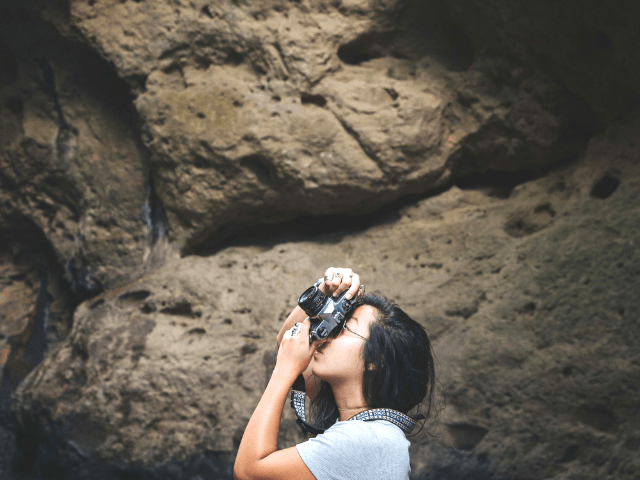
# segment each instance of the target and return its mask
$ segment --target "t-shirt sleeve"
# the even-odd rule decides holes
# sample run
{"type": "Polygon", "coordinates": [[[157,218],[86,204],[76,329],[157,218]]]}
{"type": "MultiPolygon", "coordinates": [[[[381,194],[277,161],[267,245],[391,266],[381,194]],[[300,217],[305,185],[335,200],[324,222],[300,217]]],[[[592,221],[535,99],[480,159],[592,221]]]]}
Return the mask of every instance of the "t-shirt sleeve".
{"type": "MultiPolygon", "coordinates": [[[[406,461],[405,472],[408,466],[408,443],[399,429],[402,445],[397,445],[405,452],[406,458],[399,458],[393,453],[394,448],[389,448],[389,442],[377,435],[376,430],[366,426],[364,421],[338,422],[324,433],[303,443],[297,445],[297,449],[302,459],[317,480],[391,478],[396,479],[408,477],[408,473],[398,476],[398,461],[406,461]]],[[[398,428],[392,425],[393,430],[398,428]]]]}

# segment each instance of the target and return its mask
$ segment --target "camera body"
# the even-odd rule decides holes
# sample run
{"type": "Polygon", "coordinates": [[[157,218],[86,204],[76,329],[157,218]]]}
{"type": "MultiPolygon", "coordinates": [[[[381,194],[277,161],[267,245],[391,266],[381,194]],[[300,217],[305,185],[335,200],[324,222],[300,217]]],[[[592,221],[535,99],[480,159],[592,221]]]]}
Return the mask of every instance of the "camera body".
{"type": "Polygon", "coordinates": [[[326,339],[334,329],[342,327],[346,317],[355,307],[358,296],[357,294],[350,300],[345,298],[347,291],[335,298],[324,294],[318,287],[322,280],[319,280],[316,284],[309,288],[299,297],[298,304],[304,311],[310,319],[311,324],[309,333],[310,341],[326,339]]]}

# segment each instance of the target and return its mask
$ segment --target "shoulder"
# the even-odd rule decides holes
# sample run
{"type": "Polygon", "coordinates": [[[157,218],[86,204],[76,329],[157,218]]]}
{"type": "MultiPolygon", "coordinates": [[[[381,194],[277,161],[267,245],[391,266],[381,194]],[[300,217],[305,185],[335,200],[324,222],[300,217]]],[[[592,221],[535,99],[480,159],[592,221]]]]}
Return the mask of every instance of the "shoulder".
{"type": "Polygon", "coordinates": [[[360,420],[352,420],[344,422],[338,422],[322,434],[302,444],[298,445],[298,449],[313,449],[318,448],[340,452],[346,450],[368,456],[373,455],[386,457],[390,455],[406,456],[408,460],[409,450],[409,441],[401,430],[394,425],[383,420],[376,420],[367,422],[360,420]]]}
{"type": "Polygon", "coordinates": [[[408,449],[410,443],[401,429],[387,421],[381,420],[370,421],[355,420],[351,421],[340,422],[333,427],[343,435],[347,435],[351,438],[356,438],[364,442],[369,445],[376,444],[380,448],[388,449],[395,447],[399,449],[408,449]]]}
{"type": "Polygon", "coordinates": [[[409,447],[410,443],[400,428],[388,422],[380,420],[374,421],[367,421],[355,420],[336,423],[324,433],[297,446],[300,456],[317,478],[340,478],[338,477],[327,477],[319,474],[328,470],[358,471],[363,474],[362,478],[368,478],[364,473],[370,474],[369,478],[406,478],[406,474],[409,470],[409,447]],[[389,475],[379,475],[388,470],[389,475]]]}

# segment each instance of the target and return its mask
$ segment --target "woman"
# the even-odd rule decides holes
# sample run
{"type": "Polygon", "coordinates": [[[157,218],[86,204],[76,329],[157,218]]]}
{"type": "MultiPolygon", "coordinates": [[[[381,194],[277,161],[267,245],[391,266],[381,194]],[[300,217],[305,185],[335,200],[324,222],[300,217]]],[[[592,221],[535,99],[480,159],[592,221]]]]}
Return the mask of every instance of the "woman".
{"type": "MultiPolygon", "coordinates": [[[[278,336],[279,349],[275,368],[268,385],[248,424],[239,448],[233,475],[237,480],[252,479],[299,479],[303,480],[346,479],[408,479],[410,471],[408,448],[409,443],[400,427],[383,420],[367,421],[349,419],[370,409],[385,408],[396,410],[406,414],[426,397],[429,411],[434,387],[434,369],[430,344],[425,330],[399,308],[382,297],[365,296],[359,300],[359,305],[345,321],[344,328],[323,343],[317,342],[309,345],[310,322],[301,308],[297,306],[285,322],[278,336]],[[323,433],[294,447],[277,451],[277,439],[282,410],[294,381],[303,371],[308,396],[313,398],[311,412],[317,425],[328,429],[323,433]]],[[[348,290],[346,297],[352,298],[359,293],[360,277],[347,268],[329,268],[319,288],[324,294],[337,296],[348,290]]]]}

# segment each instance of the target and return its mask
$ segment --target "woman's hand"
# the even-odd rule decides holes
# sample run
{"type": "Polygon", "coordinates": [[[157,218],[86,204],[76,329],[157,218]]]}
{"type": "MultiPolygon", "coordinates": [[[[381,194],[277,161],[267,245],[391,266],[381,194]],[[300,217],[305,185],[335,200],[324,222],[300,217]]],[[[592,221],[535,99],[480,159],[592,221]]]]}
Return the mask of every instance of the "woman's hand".
{"type": "Polygon", "coordinates": [[[290,376],[294,379],[300,374],[306,370],[315,352],[319,342],[309,343],[309,336],[310,322],[307,317],[301,324],[298,323],[285,332],[279,347],[275,370],[284,375],[290,376]]]}
{"type": "Polygon", "coordinates": [[[336,297],[348,290],[346,297],[349,300],[357,294],[361,286],[359,275],[355,273],[349,268],[341,268],[331,267],[326,270],[324,278],[324,282],[320,284],[319,289],[327,295],[332,295],[336,297]]]}

